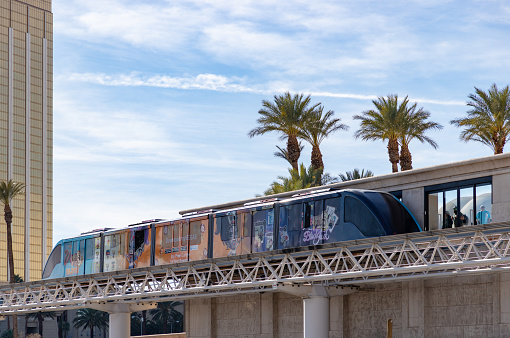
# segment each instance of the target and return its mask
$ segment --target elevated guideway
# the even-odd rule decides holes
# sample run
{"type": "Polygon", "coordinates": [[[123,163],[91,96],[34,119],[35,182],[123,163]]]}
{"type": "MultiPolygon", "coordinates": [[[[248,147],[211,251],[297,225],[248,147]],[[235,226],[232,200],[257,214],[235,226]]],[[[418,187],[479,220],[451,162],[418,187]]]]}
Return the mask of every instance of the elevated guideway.
{"type": "Polygon", "coordinates": [[[328,296],[355,292],[363,284],[466,274],[476,274],[493,271],[510,269],[510,222],[502,223],[350,241],[285,251],[278,251],[174,264],[137,269],[45,280],[0,286],[0,314],[4,315],[81,308],[86,307],[99,309],[110,312],[110,324],[119,334],[114,337],[124,337],[129,331],[123,329],[129,321],[128,313],[157,306],[155,302],[203,297],[216,297],[241,293],[277,291],[303,296],[305,311],[305,338],[308,324],[310,332],[317,334],[317,318],[330,318],[323,314],[329,311],[328,296]]]}
{"type": "Polygon", "coordinates": [[[0,286],[0,314],[23,313],[50,310],[81,308],[85,306],[113,303],[118,306],[122,304],[131,305],[197,297],[212,297],[227,294],[269,291],[290,286],[303,286],[318,285],[339,288],[353,288],[361,284],[469,273],[482,273],[487,270],[505,269],[510,268],[510,222],[382,237],[300,248],[288,252],[278,251],[128,270],[37,281],[0,286]]]}

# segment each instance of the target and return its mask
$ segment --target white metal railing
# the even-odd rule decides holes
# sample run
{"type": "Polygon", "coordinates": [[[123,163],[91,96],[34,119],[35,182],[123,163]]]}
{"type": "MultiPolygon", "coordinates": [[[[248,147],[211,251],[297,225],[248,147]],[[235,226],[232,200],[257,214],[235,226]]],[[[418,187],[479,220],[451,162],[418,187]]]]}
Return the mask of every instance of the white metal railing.
{"type": "Polygon", "coordinates": [[[468,273],[482,273],[486,271],[510,268],[510,223],[496,224],[391,236],[338,243],[286,251],[280,251],[159,266],[137,269],[0,286],[0,314],[17,313],[77,308],[90,304],[111,302],[133,304],[149,301],[217,296],[225,294],[256,292],[273,289],[279,284],[357,285],[367,283],[468,273]]]}

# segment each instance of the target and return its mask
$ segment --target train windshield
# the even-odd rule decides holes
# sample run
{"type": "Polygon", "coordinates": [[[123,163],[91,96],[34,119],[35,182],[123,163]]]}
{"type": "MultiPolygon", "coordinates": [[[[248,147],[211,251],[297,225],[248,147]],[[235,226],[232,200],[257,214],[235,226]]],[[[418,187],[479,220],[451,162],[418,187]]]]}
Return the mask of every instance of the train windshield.
{"type": "Polygon", "coordinates": [[[420,229],[415,220],[408,210],[397,200],[393,196],[389,194],[373,192],[367,192],[367,197],[379,207],[379,209],[392,227],[392,230],[397,234],[413,232],[419,232],[420,229]]]}
{"type": "Polygon", "coordinates": [[[42,278],[45,279],[50,277],[56,265],[61,263],[61,244],[58,244],[53,250],[47,262],[43,272],[42,278]]]}

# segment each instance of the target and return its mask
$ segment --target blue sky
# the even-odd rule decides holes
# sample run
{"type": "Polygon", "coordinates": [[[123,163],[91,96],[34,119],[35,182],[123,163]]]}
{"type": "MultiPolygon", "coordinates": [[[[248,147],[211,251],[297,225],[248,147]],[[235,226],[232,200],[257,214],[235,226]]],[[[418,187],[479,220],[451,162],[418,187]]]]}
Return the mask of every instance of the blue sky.
{"type": "MultiPolygon", "coordinates": [[[[311,94],[313,102],[320,102],[351,128],[330,136],[322,146],[326,171],[334,175],[356,168],[370,169],[377,174],[389,174],[391,170],[385,143],[356,141],[352,136],[359,126],[351,117],[373,107],[371,100],[389,94],[407,95],[431,113],[431,119],[442,124],[445,129],[428,134],[440,145],[438,150],[413,140],[410,147],[415,168],[490,155],[492,150],[480,144],[459,142],[460,131],[448,122],[465,114],[467,97],[475,87],[486,90],[494,83],[501,87],[510,84],[510,5],[503,1],[326,1],[241,1],[207,0],[196,1],[54,0],[54,241],[99,227],[118,227],[152,218],[176,218],[180,210],[248,198],[264,191],[277,176],[288,174],[286,162],[273,156],[277,146],[286,146],[275,133],[249,139],[247,133],[255,126],[262,100],[287,91],[311,94]]],[[[300,161],[309,164],[311,147],[306,145],[300,161]]]]}

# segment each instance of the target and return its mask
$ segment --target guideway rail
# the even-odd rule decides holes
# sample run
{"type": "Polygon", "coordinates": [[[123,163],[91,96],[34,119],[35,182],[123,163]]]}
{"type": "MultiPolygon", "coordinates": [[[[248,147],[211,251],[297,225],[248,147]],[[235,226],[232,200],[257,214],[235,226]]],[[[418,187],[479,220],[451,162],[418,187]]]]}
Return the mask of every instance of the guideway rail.
{"type": "Polygon", "coordinates": [[[123,304],[136,306],[143,303],[200,297],[211,297],[232,294],[277,290],[279,286],[296,285],[356,286],[360,284],[470,273],[482,273],[488,270],[501,270],[510,268],[510,222],[494,224],[381,237],[286,250],[182,263],[105,273],[37,281],[0,286],[0,314],[24,313],[99,306],[103,304],[123,304]]]}

